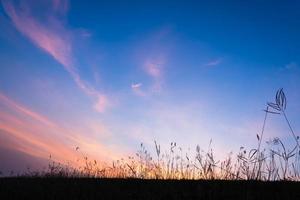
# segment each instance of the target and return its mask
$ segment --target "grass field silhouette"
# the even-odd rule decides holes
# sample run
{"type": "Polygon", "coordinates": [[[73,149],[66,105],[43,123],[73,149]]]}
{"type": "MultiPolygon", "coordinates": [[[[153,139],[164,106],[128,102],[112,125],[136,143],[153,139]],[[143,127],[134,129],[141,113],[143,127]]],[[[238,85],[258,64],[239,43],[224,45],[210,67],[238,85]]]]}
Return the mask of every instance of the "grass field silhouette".
{"type": "Polygon", "coordinates": [[[103,198],[108,199],[122,198],[127,199],[205,199],[264,199],[268,198],[277,199],[300,199],[299,185],[299,137],[295,133],[285,111],[288,103],[283,89],[278,89],[275,98],[275,102],[267,103],[261,133],[256,135],[258,147],[249,149],[242,147],[236,155],[231,154],[224,160],[216,160],[210,140],[208,150],[201,149],[200,146],[196,146],[194,155],[189,155],[175,142],[171,143],[167,151],[162,149],[158,143],[154,141],[155,153],[153,157],[141,142],[140,150],[133,156],[115,161],[109,166],[104,166],[96,160],[91,160],[81,152],[80,147],[75,148],[82,156],[84,165],[75,168],[56,162],[51,159],[47,168],[40,171],[28,171],[14,176],[0,179],[0,192],[5,198],[14,199],[27,199],[32,193],[39,198],[52,199],[60,198],[85,199],[103,198]],[[274,138],[268,141],[264,141],[264,131],[268,116],[273,114],[282,115],[290,130],[290,138],[295,142],[293,147],[288,149],[280,138],[274,138]],[[267,143],[268,149],[262,147],[263,142],[267,143]],[[44,192],[49,194],[45,197],[44,192]],[[66,192],[73,196],[68,196],[66,192]]]}
{"type": "Polygon", "coordinates": [[[240,151],[235,155],[231,154],[223,160],[216,160],[212,146],[212,139],[207,150],[201,149],[199,145],[196,146],[194,155],[190,155],[183,150],[176,142],[172,142],[167,150],[164,149],[154,140],[155,156],[151,155],[142,142],[139,151],[133,156],[127,158],[114,161],[111,166],[104,166],[99,162],[95,160],[91,160],[81,152],[80,147],[76,147],[75,151],[81,154],[84,165],[77,168],[70,167],[60,163],[50,160],[48,167],[42,171],[28,171],[20,176],[39,177],[82,177],[105,178],[123,178],[158,179],[198,179],[213,180],[217,179],[224,180],[256,180],[271,181],[286,180],[297,181],[300,179],[299,172],[299,136],[296,135],[288,119],[286,112],[287,100],[285,95],[283,89],[279,89],[276,94],[274,102],[268,102],[264,111],[265,115],[262,127],[260,134],[256,134],[257,142],[257,147],[249,149],[243,146],[240,147],[240,151]],[[264,133],[268,115],[275,115],[282,115],[288,126],[290,131],[290,137],[294,142],[294,146],[287,148],[281,139],[277,137],[267,141],[264,140],[264,133]],[[262,147],[262,142],[266,142],[268,149],[262,147]]]}

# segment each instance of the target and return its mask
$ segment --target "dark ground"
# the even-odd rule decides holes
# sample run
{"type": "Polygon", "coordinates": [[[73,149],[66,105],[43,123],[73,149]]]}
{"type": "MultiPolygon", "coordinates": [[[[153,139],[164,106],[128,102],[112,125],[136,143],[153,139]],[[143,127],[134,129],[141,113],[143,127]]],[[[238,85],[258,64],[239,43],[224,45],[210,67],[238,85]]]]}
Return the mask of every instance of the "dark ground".
{"type": "Polygon", "coordinates": [[[155,199],[191,199],[208,200],[219,199],[226,200],[245,199],[249,200],[260,199],[270,199],[274,200],[285,199],[291,199],[300,200],[300,182],[266,182],[244,181],[199,181],[183,180],[179,181],[163,180],[150,180],[128,179],[99,179],[57,178],[0,178],[0,199],[4,200],[40,199],[62,199],[66,200],[89,199],[138,199],[142,200],[155,199]]]}

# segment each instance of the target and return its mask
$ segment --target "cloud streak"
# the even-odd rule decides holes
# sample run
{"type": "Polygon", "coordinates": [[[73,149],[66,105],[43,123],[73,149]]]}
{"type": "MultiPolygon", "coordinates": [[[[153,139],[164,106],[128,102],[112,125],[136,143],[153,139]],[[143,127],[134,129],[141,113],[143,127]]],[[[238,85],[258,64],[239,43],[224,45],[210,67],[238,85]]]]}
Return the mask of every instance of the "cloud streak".
{"type": "Polygon", "coordinates": [[[133,83],[131,86],[131,88],[136,89],[141,87],[142,85],[142,83],[133,83]]]}
{"type": "Polygon", "coordinates": [[[213,60],[205,64],[205,66],[212,66],[210,67],[215,66],[216,66],[220,64],[222,61],[222,59],[218,58],[220,59],[213,60]]]}
{"type": "MultiPolygon", "coordinates": [[[[5,136],[5,143],[0,142],[0,145],[20,151],[32,156],[43,158],[47,158],[51,153],[55,161],[64,162],[68,160],[76,157],[75,152],[64,144],[61,139],[65,136],[61,135],[58,137],[58,131],[62,131],[56,125],[45,117],[39,114],[34,112],[27,108],[20,105],[5,97],[6,98],[5,102],[1,97],[1,106],[6,106],[11,112],[0,111],[0,134],[5,136]]],[[[5,95],[1,94],[2,97],[5,95]]]]}
{"type": "Polygon", "coordinates": [[[68,71],[72,71],[71,66],[73,65],[71,57],[71,44],[68,39],[68,35],[65,31],[58,34],[57,33],[58,30],[51,29],[45,26],[40,23],[33,17],[29,14],[15,8],[13,4],[6,1],[2,1],[5,11],[12,21],[17,30],[29,39],[37,46],[52,56],[56,60],[64,66],[68,71]]]}
{"type": "MultiPolygon", "coordinates": [[[[69,73],[76,84],[85,94],[93,98],[96,102],[94,108],[99,112],[104,112],[111,104],[106,96],[82,80],[75,66],[74,57],[72,51],[72,41],[69,39],[72,38],[72,34],[70,30],[65,29],[62,23],[56,18],[51,16],[52,21],[55,21],[55,23],[45,20],[42,23],[36,18],[31,14],[30,9],[22,9],[18,8],[9,1],[3,0],[2,3],[5,11],[11,20],[16,29],[30,40],[34,44],[52,57],[63,66],[65,70],[69,73]]],[[[63,9],[65,13],[69,7],[66,1],[60,0],[53,0],[53,14],[54,16],[57,9],[63,9]]]]}
{"type": "Polygon", "coordinates": [[[0,98],[1,102],[6,103],[8,106],[13,107],[19,111],[32,118],[49,126],[55,126],[55,124],[47,119],[47,118],[32,111],[26,108],[21,106],[15,102],[4,95],[0,93],[0,98]]]}
{"type": "MultiPolygon", "coordinates": [[[[95,159],[99,158],[103,161],[110,159],[107,155],[115,156],[119,153],[110,150],[107,146],[100,143],[94,138],[103,135],[104,138],[111,137],[111,135],[105,126],[93,122],[82,130],[76,130],[65,128],[45,116],[34,111],[25,106],[18,103],[0,92],[0,134],[6,138],[5,142],[0,141],[0,146],[15,149],[36,157],[47,158],[50,154],[53,155],[53,159],[60,162],[70,161],[71,162],[75,161],[78,156],[74,150],[76,146],[78,146],[95,159]],[[88,137],[84,135],[87,128],[89,132],[95,134],[88,137]]],[[[75,166],[82,163],[73,163],[75,166]]]]}
{"type": "Polygon", "coordinates": [[[146,96],[145,92],[144,91],[143,92],[141,88],[143,84],[141,83],[132,83],[131,86],[131,88],[136,95],[141,96],[146,96]]]}

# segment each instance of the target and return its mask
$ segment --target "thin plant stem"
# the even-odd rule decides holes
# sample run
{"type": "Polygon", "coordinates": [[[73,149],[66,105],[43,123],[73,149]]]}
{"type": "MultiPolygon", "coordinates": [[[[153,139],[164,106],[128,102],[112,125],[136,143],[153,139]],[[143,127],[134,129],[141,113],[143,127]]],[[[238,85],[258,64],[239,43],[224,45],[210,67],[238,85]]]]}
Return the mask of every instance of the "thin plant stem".
{"type": "Polygon", "coordinates": [[[298,139],[295,134],[287,117],[283,109],[282,112],[286,121],[293,136],[296,142],[298,147],[299,147],[299,144],[298,139]]]}
{"type": "MultiPolygon", "coordinates": [[[[261,132],[258,145],[256,158],[257,162],[259,160],[260,150],[261,144],[265,129],[267,118],[269,109],[268,105],[265,111],[265,114],[263,124],[261,131],[261,132]]],[[[255,170],[256,166],[256,162],[255,161],[254,166],[252,170],[252,175],[254,175],[255,170]]],[[[259,174],[259,173],[258,171],[256,179],[258,178],[259,174]]]]}
{"type": "MultiPolygon", "coordinates": [[[[286,121],[293,136],[296,142],[297,146],[296,154],[295,159],[295,166],[297,169],[297,162],[299,159],[299,153],[300,155],[299,149],[300,145],[299,147],[299,142],[297,137],[293,130],[293,129],[287,117],[285,112],[284,111],[283,109],[282,112],[286,121]]],[[[299,168],[299,165],[298,166],[299,168]]]]}
{"type": "Polygon", "coordinates": [[[267,108],[267,110],[266,108],[264,119],[262,128],[259,140],[258,149],[258,153],[260,150],[261,144],[265,128],[267,118],[269,109],[268,105],[267,108]]]}

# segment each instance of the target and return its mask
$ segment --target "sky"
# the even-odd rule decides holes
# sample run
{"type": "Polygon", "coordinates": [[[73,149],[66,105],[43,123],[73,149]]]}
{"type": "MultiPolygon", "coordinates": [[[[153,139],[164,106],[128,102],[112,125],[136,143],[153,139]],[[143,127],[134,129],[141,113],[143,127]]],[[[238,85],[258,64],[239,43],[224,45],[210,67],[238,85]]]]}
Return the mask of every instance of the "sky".
{"type": "MultiPolygon", "coordinates": [[[[28,167],[35,168],[44,164],[51,158],[59,162],[76,164],[75,160],[83,154],[95,159],[108,163],[119,158],[134,154],[142,141],[148,149],[153,149],[155,140],[167,149],[172,141],[186,149],[193,151],[197,144],[202,148],[207,148],[211,139],[214,152],[221,157],[232,151],[237,152],[240,146],[255,147],[257,143],[256,135],[261,130],[266,102],[273,101],[277,89],[283,88],[288,100],[286,113],[295,131],[299,136],[300,128],[300,1],[177,1],[111,0],[107,1],[27,0],[1,0],[0,11],[0,171],[23,170],[28,167]],[[80,147],[80,153],[76,152],[76,147],[80,147]]],[[[268,117],[265,138],[279,137],[289,141],[290,135],[287,125],[281,115],[268,117]]]]}

